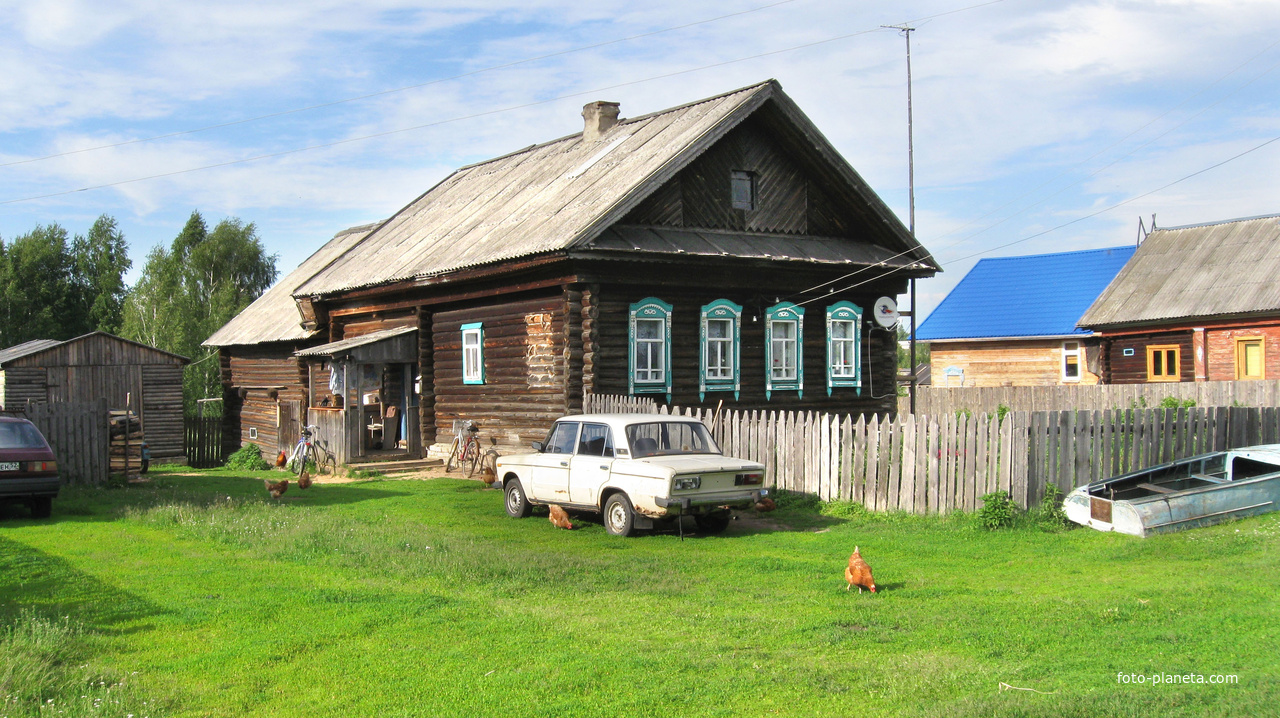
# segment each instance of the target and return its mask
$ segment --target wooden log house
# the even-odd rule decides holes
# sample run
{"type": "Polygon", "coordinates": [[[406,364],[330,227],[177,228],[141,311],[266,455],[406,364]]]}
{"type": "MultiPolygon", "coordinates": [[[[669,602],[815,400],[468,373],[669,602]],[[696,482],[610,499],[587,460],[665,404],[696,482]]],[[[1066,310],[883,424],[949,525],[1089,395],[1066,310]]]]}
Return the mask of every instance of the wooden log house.
{"type": "Polygon", "coordinates": [[[272,451],[291,443],[303,414],[338,438],[340,461],[391,455],[415,456],[450,439],[456,419],[474,420],[484,436],[508,452],[541,438],[556,417],[581,410],[584,393],[641,394],[682,406],[889,413],[896,411],[896,337],[865,315],[877,298],[905,293],[909,279],[934,275],[937,263],[773,80],[639,118],[619,118],[616,103],[594,102],[585,106],[583,131],[458,170],[383,222],[342,232],[205,343],[219,347],[233,435],[272,451]]]}
{"type": "Polygon", "coordinates": [[[0,351],[0,409],[22,410],[28,401],[53,403],[86,402],[105,399],[110,409],[131,409],[138,417],[153,457],[157,459],[183,457],[183,368],[190,359],[98,330],[66,341],[35,340],[0,351]]]}
{"type": "Polygon", "coordinates": [[[1280,214],[1154,230],[1145,239],[1122,270],[1079,320],[1079,326],[1094,331],[1101,339],[1104,383],[1137,383],[1243,381],[1280,378],[1280,285],[1275,281],[1280,271],[1280,214]]]}

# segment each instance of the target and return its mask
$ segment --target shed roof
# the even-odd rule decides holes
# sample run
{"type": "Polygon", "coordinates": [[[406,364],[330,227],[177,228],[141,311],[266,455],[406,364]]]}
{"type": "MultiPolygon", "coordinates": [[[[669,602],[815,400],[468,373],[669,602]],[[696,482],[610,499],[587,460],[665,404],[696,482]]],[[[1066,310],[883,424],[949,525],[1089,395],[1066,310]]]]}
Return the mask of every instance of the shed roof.
{"type": "Polygon", "coordinates": [[[30,366],[75,366],[109,364],[162,363],[189,364],[190,358],[102,331],[94,331],[68,340],[34,340],[0,351],[0,368],[14,364],[30,366]]]}
{"type": "Polygon", "coordinates": [[[208,346],[248,345],[271,342],[304,340],[315,335],[316,331],[303,329],[293,294],[297,287],[334,259],[349,249],[379,223],[372,223],[346,229],[338,233],[292,271],[261,295],[246,308],[201,344],[208,346]]]}
{"type": "Polygon", "coordinates": [[[1051,337],[1090,333],[1075,326],[1081,315],[1134,254],[1134,246],[1012,257],[987,258],[979,261],[917,329],[917,339],[928,341],[971,339],[1051,337]]]}
{"type": "Polygon", "coordinates": [[[582,132],[457,170],[372,231],[294,290],[294,296],[324,296],[355,289],[429,277],[462,269],[545,253],[585,247],[742,121],[767,106],[795,135],[794,150],[812,164],[823,168],[835,192],[855,197],[867,216],[867,241],[913,258],[925,272],[932,273],[938,264],[785,94],[777,82],[771,80],[710,98],[648,115],[619,121],[596,141],[585,141],[582,132]]]}
{"type": "Polygon", "coordinates": [[[1,350],[0,351],[0,367],[10,361],[36,353],[48,348],[61,344],[61,340],[36,339],[1,350]]]}
{"type": "Polygon", "coordinates": [[[1080,326],[1097,328],[1119,325],[1169,322],[1179,320],[1280,312],[1280,231],[1280,214],[1156,230],[1148,235],[1130,261],[1079,320],[1080,326]]]}

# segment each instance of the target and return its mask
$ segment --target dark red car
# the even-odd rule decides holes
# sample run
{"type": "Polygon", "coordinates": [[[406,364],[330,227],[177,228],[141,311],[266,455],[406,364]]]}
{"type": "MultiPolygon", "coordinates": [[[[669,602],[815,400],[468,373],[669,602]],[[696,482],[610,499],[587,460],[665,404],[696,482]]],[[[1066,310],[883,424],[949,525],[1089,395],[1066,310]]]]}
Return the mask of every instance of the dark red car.
{"type": "Polygon", "coordinates": [[[51,448],[37,427],[26,419],[14,416],[0,415],[0,502],[25,502],[35,518],[46,518],[51,515],[53,498],[58,494],[60,483],[57,464],[51,448]]]}

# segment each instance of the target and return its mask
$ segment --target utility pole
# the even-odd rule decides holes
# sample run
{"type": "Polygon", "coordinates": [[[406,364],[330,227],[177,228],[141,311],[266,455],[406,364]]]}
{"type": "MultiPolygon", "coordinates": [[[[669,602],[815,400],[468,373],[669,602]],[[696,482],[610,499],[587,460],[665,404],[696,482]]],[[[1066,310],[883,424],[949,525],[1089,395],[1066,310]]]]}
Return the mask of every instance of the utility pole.
{"type": "MultiPolygon", "coordinates": [[[[915,239],[914,167],[911,64],[910,45],[910,37],[915,28],[908,25],[882,25],[883,28],[898,30],[906,39],[907,102],[909,193],[909,230],[911,238],[915,239]]],[[[914,415],[916,411],[916,390],[917,384],[916,363],[916,280],[913,276],[909,281],[911,309],[910,317],[909,352],[909,391],[910,413],[914,415]]]]}

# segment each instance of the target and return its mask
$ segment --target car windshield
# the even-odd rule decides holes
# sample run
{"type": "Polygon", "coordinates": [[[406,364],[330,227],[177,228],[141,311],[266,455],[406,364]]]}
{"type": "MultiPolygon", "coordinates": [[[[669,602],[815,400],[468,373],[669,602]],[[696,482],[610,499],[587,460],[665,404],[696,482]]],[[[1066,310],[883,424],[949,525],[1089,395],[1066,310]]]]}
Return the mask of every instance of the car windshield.
{"type": "Polygon", "coordinates": [[[705,425],[700,422],[680,421],[655,421],[629,425],[626,430],[627,438],[633,458],[642,458],[650,456],[688,454],[721,454],[720,450],[710,435],[705,425]]]}
{"type": "Polygon", "coordinates": [[[41,434],[34,425],[24,422],[0,422],[0,449],[41,449],[46,448],[46,444],[41,434]]]}

